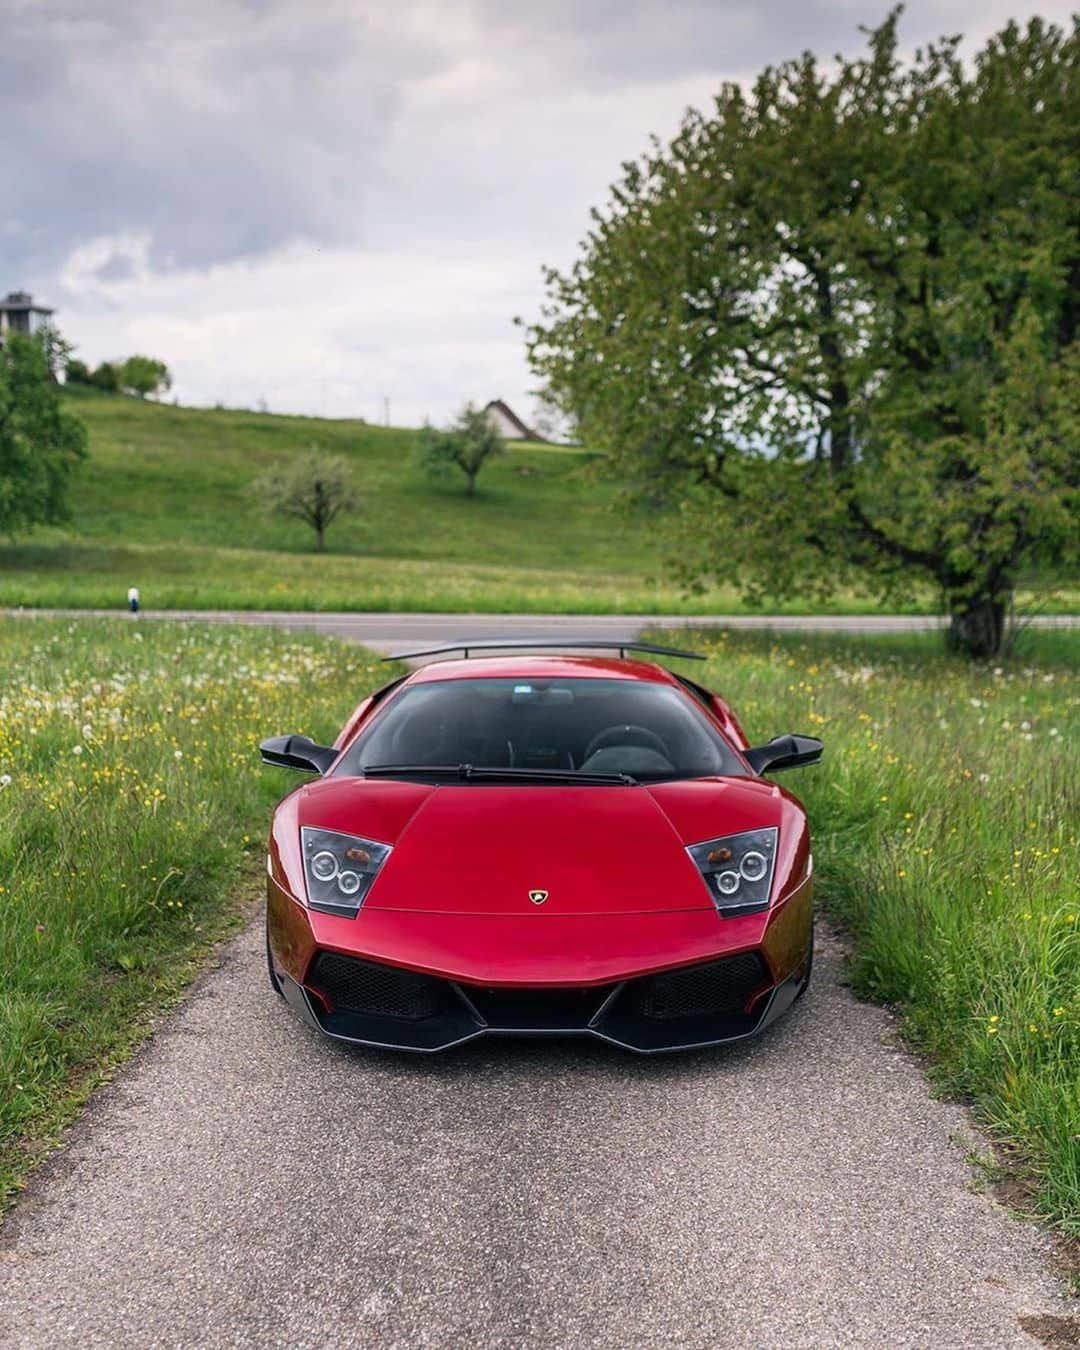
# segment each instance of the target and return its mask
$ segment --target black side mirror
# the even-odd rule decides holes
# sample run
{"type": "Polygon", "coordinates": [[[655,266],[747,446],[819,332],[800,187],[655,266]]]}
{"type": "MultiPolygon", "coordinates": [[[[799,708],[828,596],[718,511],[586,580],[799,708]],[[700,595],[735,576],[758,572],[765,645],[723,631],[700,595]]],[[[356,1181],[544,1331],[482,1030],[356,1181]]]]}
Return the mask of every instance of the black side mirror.
{"type": "Polygon", "coordinates": [[[260,743],[260,751],[263,762],[274,766],[290,768],[323,775],[340,753],[335,748],[319,745],[304,735],[286,735],[268,738],[260,743]]]}
{"type": "Polygon", "coordinates": [[[744,756],[757,774],[814,764],[820,760],[824,746],[820,739],[803,735],[788,734],[775,737],[766,744],[748,749],[744,756]]]}

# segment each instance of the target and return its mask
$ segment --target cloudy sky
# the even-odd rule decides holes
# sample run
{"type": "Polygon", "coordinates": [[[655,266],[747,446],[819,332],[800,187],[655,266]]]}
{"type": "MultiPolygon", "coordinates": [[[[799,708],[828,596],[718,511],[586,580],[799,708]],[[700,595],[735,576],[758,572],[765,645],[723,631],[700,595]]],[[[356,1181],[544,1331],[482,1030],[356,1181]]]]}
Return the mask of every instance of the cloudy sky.
{"type": "MultiPolygon", "coordinates": [[[[382,419],[385,404],[396,425],[446,419],[465,401],[502,396],[528,414],[533,387],[513,317],[538,312],[542,264],[566,264],[621,161],[642,151],[650,134],[670,135],[687,105],[705,105],[722,79],[743,79],[808,47],[825,54],[859,49],[859,24],[878,22],[888,6],[859,0],[230,0],[0,0],[0,113],[5,129],[1,288],[25,287],[56,308],[61,329],[89,362],[141,350],[169,362],[181,401],[382,419]]],[[[954,31],[980,40],[1011,16],[1066,19],[1072,5],[1058,0],[911,0],[901,30],[908,46],[954,31]]]]}

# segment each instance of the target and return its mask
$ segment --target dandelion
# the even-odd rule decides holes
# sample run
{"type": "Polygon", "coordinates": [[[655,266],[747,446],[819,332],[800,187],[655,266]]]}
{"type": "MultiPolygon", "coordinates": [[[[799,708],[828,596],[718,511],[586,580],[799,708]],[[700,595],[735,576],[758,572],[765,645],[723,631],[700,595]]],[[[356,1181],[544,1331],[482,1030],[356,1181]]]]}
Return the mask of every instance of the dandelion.
{"type": "Polygon", "coordinates": [[[985,784],[989,783],[990,779],[990,775],[984,772],[979,774],[978,778],[979,784],[985,784]]]}
{"type": "Polygon", "coordinates": [[[83,753],[83,747],[81,744],[77,744],[72,748],[72,753],[77,756],[81,756],[83,753]]]}
{"type": "Polygon", "coordinates": [[[987,1035],[993,1036],[998,1034],[999,1029],[996,1025],[992,1025],[987,1027],[987,1035]]]}
{"type": "Polygon", "coordinates": [[[85,723],[81,728],[81,734],[85,740],[90,740],[93,736],[93,729],[90,723],[85,723]]]}
{"type": "Polygon", "coordinates": [[[0,789],[8,787],[12,781],[12,775],[5,773],[0,775],[0,789]]]}
{"type": "Polygon", "coordinates": [[[178,761],[183,758],[183,751],[177,748],[174,752],[174,759],[178,761]]]}

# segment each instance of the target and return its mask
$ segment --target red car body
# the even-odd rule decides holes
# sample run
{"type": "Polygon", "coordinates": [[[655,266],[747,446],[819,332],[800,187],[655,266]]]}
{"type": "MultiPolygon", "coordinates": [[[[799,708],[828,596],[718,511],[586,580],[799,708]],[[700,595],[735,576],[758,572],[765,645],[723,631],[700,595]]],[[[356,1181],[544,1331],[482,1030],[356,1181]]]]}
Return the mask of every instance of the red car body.
{"type": "Polygon", "coordinates": [[[807,986],[812,956],[812,858],[806,814],[796,797],[755,772],[742,728],[723,699],[653,663],[606,657],[534,655],[434,662],[360,703],[335,742],[336,757],[321,778],[289,792],[275,810],[268,850],[267,946],[272,983],[303,1019],[326,1035],[363,1044],[427,1051],[443,1049],[485,1034],[589,1035],[644,1053],[726,1042],[757,1033],[782,1013],[807,986]],[[733,751],[740,773],[633,783],[418,781],[415,776],[369,778],[339,771],[351,746],[409,690],[429,682],[507,679],[544,683],[595,678],[665,685],[733,751]],[[301,831],[306,827],[384,844],[390,850],[354,917],[311,908],[301,831]],[[688,849],[706,840],[776,829],[768,907],[727,916],[688,849]]]}

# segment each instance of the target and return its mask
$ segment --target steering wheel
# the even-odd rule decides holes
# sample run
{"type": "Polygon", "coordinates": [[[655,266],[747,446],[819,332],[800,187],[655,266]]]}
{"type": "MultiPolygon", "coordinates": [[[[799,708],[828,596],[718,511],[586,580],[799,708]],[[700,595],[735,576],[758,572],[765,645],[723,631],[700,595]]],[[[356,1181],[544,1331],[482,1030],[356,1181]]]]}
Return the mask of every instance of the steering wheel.
{"type": "Polygon", "coordinates": [[[598,751],[610,745],[643,745],[656,751],[671,763],[671,756],[667,746],[660,736],[645,727],[634,724],[620,724],[603,729],[592,738],[584,753],[582,764],[586,763],[598,751]]]}

